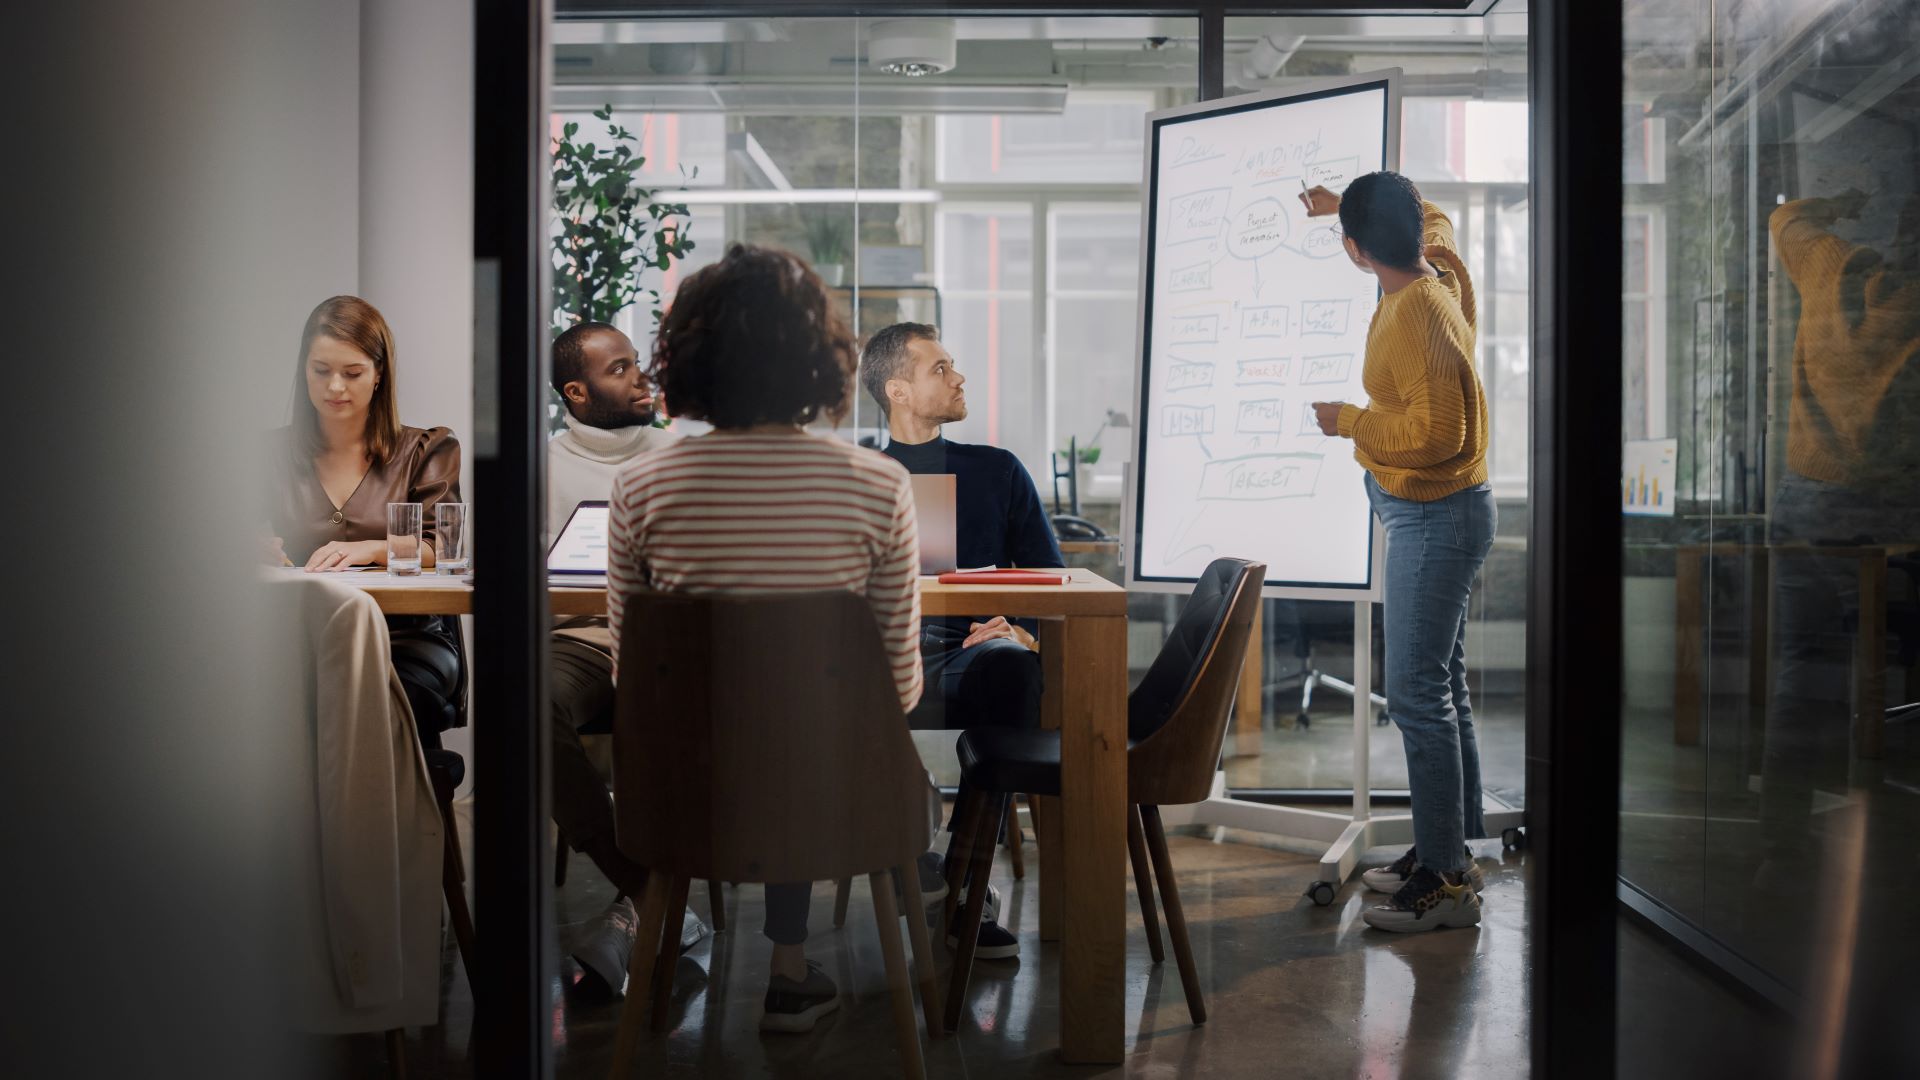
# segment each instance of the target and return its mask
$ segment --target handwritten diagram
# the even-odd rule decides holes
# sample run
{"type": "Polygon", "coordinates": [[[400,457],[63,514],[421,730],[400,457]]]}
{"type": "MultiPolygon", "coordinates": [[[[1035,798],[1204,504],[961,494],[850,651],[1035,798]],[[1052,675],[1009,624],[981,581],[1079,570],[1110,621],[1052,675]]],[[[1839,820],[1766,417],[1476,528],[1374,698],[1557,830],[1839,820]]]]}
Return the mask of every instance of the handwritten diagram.
{"type": "Polygon", "coordinates": [[[1354,584],[1366,577],[1371,518],[1351,444],[1320,432],[1313,402],[1365,402],[1361,381],[1366,332],[1378,302],[1377,282],[1348,261],[1335,218],[1308,216],[1299,193],[1317,184],[1339,192],[1360,175],[1384,167],[1387,90],[1379,83],[1356,91],[1194,111],[1155,127],[1156,163],[1148,214],[1150,269],[1142,410],[1148,423],[1136,486],[1142,541],[1135,568],[1142,576],[1192,577],[1215,556],[1231,554],[1267,561],[1271,580],[1354,584]]]}

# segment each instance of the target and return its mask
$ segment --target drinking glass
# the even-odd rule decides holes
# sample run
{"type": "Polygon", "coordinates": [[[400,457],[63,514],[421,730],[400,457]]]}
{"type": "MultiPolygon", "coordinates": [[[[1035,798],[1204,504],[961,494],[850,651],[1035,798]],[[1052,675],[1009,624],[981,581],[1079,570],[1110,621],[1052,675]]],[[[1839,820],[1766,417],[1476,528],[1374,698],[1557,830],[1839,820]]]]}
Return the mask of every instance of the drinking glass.
{"type": "Polygon", "coordinates": [[[471,560],[470,504],[463,502],[442,502],[436,505],[436,568],[441,575],[459,575],[467,572],[471,560]]]}
{"type": "Polygon", "coordinates": [[[398,576],[411,576],[420,574],[423,537],[422,504],[417,502],[392,502],[387,505],[387,564],[389,573],[398,576]]]}

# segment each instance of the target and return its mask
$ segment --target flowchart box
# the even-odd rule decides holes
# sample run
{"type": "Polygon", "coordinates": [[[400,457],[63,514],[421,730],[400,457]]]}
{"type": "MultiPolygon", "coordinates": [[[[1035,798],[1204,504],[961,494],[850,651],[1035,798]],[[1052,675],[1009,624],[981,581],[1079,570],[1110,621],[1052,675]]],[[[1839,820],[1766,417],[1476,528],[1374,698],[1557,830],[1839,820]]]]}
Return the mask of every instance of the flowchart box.
{"type": "Polygon", "coordinates": [[[1310,453],[1264,453],[1210,461],[1203,466],[1199,499],[1211,501],[1265,501],[1313,496],[1325,455],[1310,453]]]}
{"type": "Polygon", "coordinates": [[[1285,385],[1289,383],[1293,367],[1293,357],[1271,357],[1239,361],[1236,366],[1235,384],[1240,386],[1261,385],[1285,385]]]}
{"type": "Polygon", "coordinates": [[[1220,317],[1216,314],[1178,315],[1170,321],[1168,329],[1168,342],[1173,345],[1190,344],[1212,344],[1218,342],[1220,317]]]}
{"type": "Polygon", "coordinates": [[[1182,436],[1195,436],[1213,434],[1214,428],[1215,407],[1211,406],[1186,406],[1170,405],[1163,408],[1162,434],[1167,437],[1182,436]]]}
{"type": "Polygon", "coordinates": [[[1264,399],[1242,402],[1239,407],[1235,433],[1258,435],[1281,435],[1283,430],[1282,413],[1282,402],[1278,399],[1264,399]]]}
{"type": "Polygon", "coordinates": [[[1167,367],[1166,388],[1168,392],[1174,392],[1211,387],[1215,376],[1215,364],[1175,360],[1167,367]]]}
{"type": "Polygon", "coordinates": [[[1342,353],[1303,357],[1301,385],[1329,385],[1346,383],[1350,377],[1353,358],[1353,353],[1342,353]]]}
{"type": "Polygon", "coordinates": [[[1301,335],[1323,335],[1342,336],[1348,332],[1352,300],[1348,299],[1305,301],[1301,306],[1301,335]]]}
{"type": "Polygon", "coordinates": [[[1288,330],[1288,307],[1284,305],[1247,306],[1241,309],[1240,334],[1241,338],[1270,338],[1286,336],[1288,330]]]}

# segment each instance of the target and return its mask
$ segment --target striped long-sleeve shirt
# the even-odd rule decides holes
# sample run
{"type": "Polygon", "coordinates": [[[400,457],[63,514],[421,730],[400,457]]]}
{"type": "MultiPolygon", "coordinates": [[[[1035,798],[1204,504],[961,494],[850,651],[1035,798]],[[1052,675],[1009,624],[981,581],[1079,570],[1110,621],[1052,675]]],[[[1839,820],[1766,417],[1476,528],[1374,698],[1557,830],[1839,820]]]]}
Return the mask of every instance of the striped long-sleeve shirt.
{"type": "Polygon", "coordinates": [[[704,593],[848,590],[867,598],[874,611],[903,709],[911,709],[921,697],[922,675],[919,651],[918,537],[910,483],[905,468],[880,453],[817,435],[713,432],[641,457],[618,474],[612,491],[609,536],[609,627],[617,661],[625,594],[637,588],[704,593]]]}

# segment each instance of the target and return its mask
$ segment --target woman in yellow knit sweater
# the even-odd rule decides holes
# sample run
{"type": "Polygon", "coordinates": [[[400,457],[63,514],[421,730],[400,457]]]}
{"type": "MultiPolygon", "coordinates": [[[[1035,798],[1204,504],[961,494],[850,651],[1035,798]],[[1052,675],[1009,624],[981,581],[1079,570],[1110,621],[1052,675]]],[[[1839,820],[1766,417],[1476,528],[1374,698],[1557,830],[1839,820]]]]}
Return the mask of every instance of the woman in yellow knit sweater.
{"type": "Polygon", "coordinates": [[[1385,606],[1388,712],[1402,732],[1408,766],[1416,845],[1390,866],[1364,873],[1367,885],[1392,896],[1363,916],[1375,928],[1408,932],[1479,923],[1481,877],[1464,842],[1484,835],[1479,761],[1464,663],[1464,631],[1470,590],[1492,544],[1496,512],[1487,476],[1487,411],[1474,363],[1476,316],[1471,280],[1454,244],[1452,225],[1405,177],[1388,171],[1360,176],[1340,196],[1320,187],[1301,196],[1311,215],[1338,213],[1347,253],[1356,265],[1379,278],[1383,294],[1369,331],[1362,379],[1371,404],[1315,403],[1316,416],[1325,435],[1353,438],[1372,504],[1388,535],[1385,606]]]}

